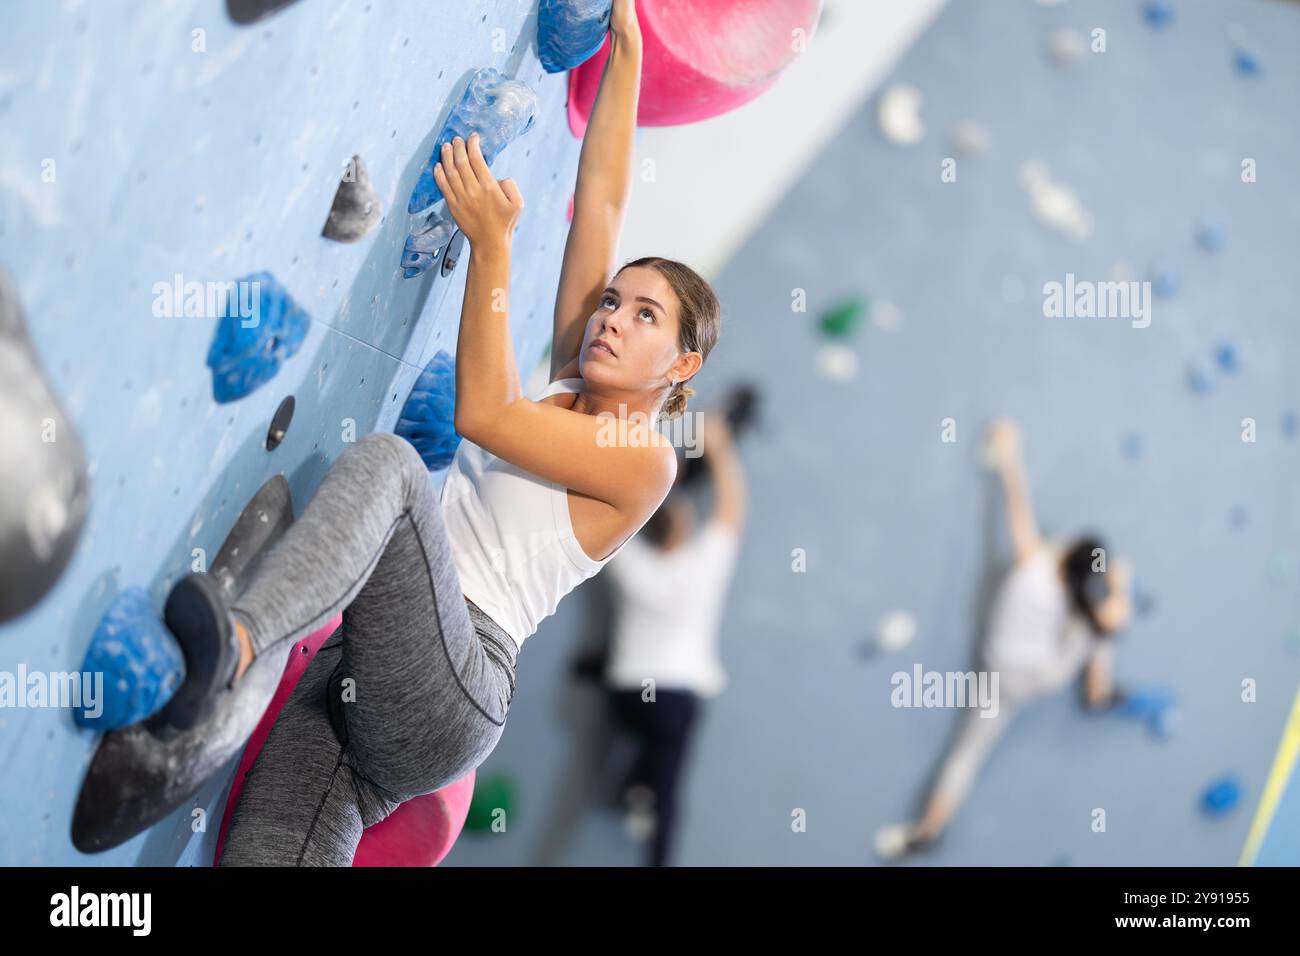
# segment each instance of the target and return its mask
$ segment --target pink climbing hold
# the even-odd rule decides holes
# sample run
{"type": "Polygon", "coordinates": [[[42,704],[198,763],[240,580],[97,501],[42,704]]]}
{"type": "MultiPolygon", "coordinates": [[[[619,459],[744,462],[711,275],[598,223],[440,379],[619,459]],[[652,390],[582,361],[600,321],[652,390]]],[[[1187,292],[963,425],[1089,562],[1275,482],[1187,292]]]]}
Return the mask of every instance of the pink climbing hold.
{"type": "MultiPolygon", "coordinates": [[[[810,40],[821,13],[823,0],[636,0],[643,42],[642,76],[637,126],[664,126],[691,123],[726,113],[753,99],[770,87],[810,40]]],[[[574,137],[583,137],[611,46],[609,36],[595,55],[569,73],[568,123],[574,137]]]]}
{"type": "Polygon", "coordinates": [[[472,769],[465,777],[435,792],[407,800],[385,819],[365,830],[353,860],[353,867],[430,867],[438,865],[451,850],[467,819],[474,790],[475,773],[472,769]]]}
{"type": "MultiPolygon", "coordinates": [[[[473,792],[475,775],[472,770],[466,777],[438,791],[408,800],[384,820],[365,830],[353,860],[353,866],[435,866],[450,852],[467,818],[473,792]]],[[[244,782],[282,709],[319,649],[341,624],[341,613],[320,629],[299,641],[292,647],[285,670],[272,700],[246,745],[228,796],[214,855],[214,865],[220,860],[226,834],[243,788],[244,782]]]]}
{"type": "Polygon", "coordinates": [[[566,214],[567,221],[572,222],[574,207],[574,195],[572,192],[568,201],[567,216],[566,214]]]}

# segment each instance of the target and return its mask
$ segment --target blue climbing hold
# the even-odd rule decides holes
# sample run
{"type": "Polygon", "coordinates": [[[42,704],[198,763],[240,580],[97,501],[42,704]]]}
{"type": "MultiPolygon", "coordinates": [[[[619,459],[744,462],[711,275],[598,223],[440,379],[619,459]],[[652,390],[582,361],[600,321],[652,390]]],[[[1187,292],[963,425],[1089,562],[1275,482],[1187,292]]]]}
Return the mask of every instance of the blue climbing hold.
{"type": "Polygon", "coordinates": [[[91,640],[82,668],[83,673],[103,676],[99,699],[83,699],[83,706],[73,709],[74,720],[80,727],[105,731],[131,725],[158,711],[184,680],[185,666],[182,649],[165,627],[146,591],[138,586],[120,592],[103,616],[91,640]]]}
{"type": "Polygon", "coordinates": [[[1233,66],[1238,75],[1245,77],[1254,77],[1262,74],[1262,66],[1258,58],[1250,51],[1239,47],[1234,53],[1233,60],[1233,66]]]}
{"type": "Polygon", "coordinates": [[[1155,295],[1162,298],[1168,298],[1174,296],[1178,291],[1181,281],[1180,271],[1175,266],[1166,263],[1156,264],[1152,271],[1151,280],[1152,290],[1155,295]]]}
{"type": "Polygon", "coordinates": [[[1142,9],[1143,16],[1148,25],[1155,29],[1162,29],[1170,23],[1174,17],[1174,9],[1172,4],[1166,0],[1147,0],[1142,9]]]}
{"type": "Polygon", "coordinates": [[[1212,816],[1222,816],[1234,809],[1240,800],[1242,793],[1242,788],[1239,778],[1232,774],[1227,774],[1211,783],[1202,794],[1201,804],[1203,811],[1212,816]]]}
{"type": "Polygon", "coordinates": [[[1202,218],[1197,221],[1195,233],[1198,244],[1207,251],[1216,253],[1222,250],[1226,244],[1226,232],[1220,224],[1212,220],[1202,218]]]}
{"type": "Polygon", "coordinates": [[[1240,530],[1246,526],[1248,517],[1246,508],[1242,505],[1236,505],[1230,510],[1228,519],[1230,527],[1234,530],[1240,530]]]}
{"type": "Polygon", "coordinates": [[[403,407],[394,432],[409,441],[419,452],[427,468],[432,471],[446,467],[452,460],[462,437],[454,429],[455,403],[455,357],[444,351],[439,351],[429,362],[419,376],[403,407]]]}
{"type": "Polygon", "coordinates": [[[446,245],[454,234],[456,229],[455,221],[432,214],[422,231],[407,235],[402,263],[405,278],[415,277],[426,271],[434,262],[438,252],[446,245]]]}
{"type": "Polygon", "coordinates": [[[506,146],[531,128],[535,120],[537,101],[534,91],[522,81],[507,79],[496,69],[484,66],[475,72],[457,106],[453,109],[413,190],[408,205],[408,213],[415,214],[425,211],[443,197],[434,177],[434,167],[441,159],[442,146],[458,136],[467,141],[472,132],[479,132],[481,152],[489,166],[506,146]]]}
{"type": "Polygon", "coordinates": [[[1136,460],[1141,457],[1143,448],[1141,436],[1135,433],[1130,433],[1124,437],[1122,445],[1124,456],[1130,460],[1136,460]]]}
{"type": "Polygon", "coordinates": [[[1132,691],[1125,694],[1118,711],[1122,716],[1134,718],[1145,722],[1149,733],[1158,739],[1164,740],[1171,736],[1177,724],[1176,698],[1173,692],[1157,688],[1146,688],[1132,691]]]}
{"type": "Polygon", "coordinates": [[[541,0],[538,15],[538,56],[546,72],[559,73],[579,66],[599,50],[608,32],[612,0],[541,0]]]}
{"type": "Polygon", "coordinates": [[[1300,427],[1300,418],[1296,412],[1287,410],[1283,414],[1281,420],[1281,426],[1284,436],[1290,438],[1295,436],[1300,427]]]}
{"type": "Polygon", "coordinates": [[[1238,371],[1240,367],[1240,358],[1238,350],[1233,343],[1225,341],[1218,344],[1215,349],[1215,359],[1219,368],[1226,374],[1232,374],[1238,371]]]}
{"type": "Polygon", "coordinates": [[[273,378],[285,361],[295,354],[305,338],[310,320],[304,310],[296,304],[282,285],[269,272],[260,272],[237,280],[234,291],[226,296],[216,333],[205,362],[213,372],[213,398],[219,403],[231,402],[246,396],[273,378]]]}
{"type": "Polygon", "coordinates": [[[1189,386],[1194,393],[1201,395],[1209,394],[1214,388],[1214,376],[1208,363],[1198,360],[1193,360],[1189,363],[1187,373],[1189,386]]]}

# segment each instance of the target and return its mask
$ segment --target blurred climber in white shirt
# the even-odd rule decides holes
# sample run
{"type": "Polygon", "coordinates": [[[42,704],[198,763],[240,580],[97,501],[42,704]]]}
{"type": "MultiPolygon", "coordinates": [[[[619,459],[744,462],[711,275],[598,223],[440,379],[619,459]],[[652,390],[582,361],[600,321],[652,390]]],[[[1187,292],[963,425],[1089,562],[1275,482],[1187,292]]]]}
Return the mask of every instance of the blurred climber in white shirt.
{"type": "Polygon", "coordinates": [[[627,828],[633,836],[649,838],[648,865],[665,866],[671,849],[682,769],[692,731],[704,701],[721,693],[727,682],[716,648],[724,605],[736,564],[745,515],[746,486],[727,416],[709,413],[703,417],[703,454],[712,486],[712,512],[701,525],[686,486],[700,459],[688,459],[675,488],[643,529],[607,567],[614,598],[615,623],[604,675],[611,706],[623,726],[636,738],[638,755],[624,782],[627,828]]]}
{"type": "Polygon", "coordinates": [[[969,793],[978,772],[1007,726],[1029,703],[1056,692],[1081,676],[1083,705],[1094,712],[1114,706],[1123,696],[1112,680],[1114,634],[1126,627],[1130,619],[1131,568],[1126,560],[1108,560],[1104,544],[1089,534],[1069,540],[1044,540],[1035,521],[1021,454],[1019,429],[1012,421],[999,421],[990,429],[986,446],[990,464],[996,467],[1005,495],[1008,526],[1015,554],[1014,564],[1003,578],[994,604],[982,656],[985,669],[999,674],[997,707],[986,712],[972,708],[964,717],[958,736],[946,756],[918,821],[881,828],[875,839],[876,852],[885,859],[897,859],[931,846],[944,831],[969,793]]]}

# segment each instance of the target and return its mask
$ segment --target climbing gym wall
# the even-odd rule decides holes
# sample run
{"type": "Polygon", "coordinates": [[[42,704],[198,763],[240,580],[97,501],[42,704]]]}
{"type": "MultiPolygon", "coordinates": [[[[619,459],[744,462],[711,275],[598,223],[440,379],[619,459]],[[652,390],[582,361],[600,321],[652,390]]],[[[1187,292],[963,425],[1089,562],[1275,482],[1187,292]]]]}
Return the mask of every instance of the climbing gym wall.
{"type": "MultiPolygon", "coordinates": [[[[537,57],[536,3],[515,0],[458,3],[214,0],[168,3],[29,3],[6,4],[0,51],[0,268],[9,274],[37,359],[84,446],[90,507],[75,552],[55,585],[33,609],[0,625],[0,669],[58,672],[78,670],[100,618],[123,590],[143,586],[156,606],[201,552],[210,561],[239,512],[268,477],[285,474],[299,512],[345,444],[375,430],[391,430],[421,371],[439,352],[454,353],[465,270],[441,258],[408,279],[403,267],[408,237],[427,227],[426,216],[408,214],[410,196],[442,130],[477,70],[490,67],[532,89],[537,99],[532,125],[494,160],[494,174],[515,179],[527,203],[514,244],[511,317],[519,368],[526,377],[546,350],[579,144],[567,128],[565,74],[546,74],[537,57]],[[210,288],[256,275],[292,330],[296,315],[302,340],[265,343],[252,371],[235,350],[233,367],[249,390],[226,391],[208,362],[224,314],[209,302],[210,288]],[[288,396],[294,397],[293,420],[274,449],[267,448],[273,416],[288,396]]],[[[72,807],[98,735],[74,724],[70,710],[46,707],[0,710],[0,865],[88,862],[68,841],[72,807]]],[[[181,810],[137,839],[92,859],[104,864],[209,864],[233,764],[181,810]]],[[[469,251],[453,239],[448,256],[462,259],[469,251]]]]}
{"type": "MultiPolygon", "coordinates": [[[[1300,259],[1297,94],[1300,15],[1295,4],[1183,2],[1163,29],[1146,21],[1140,2],[1056,4],[968,0],[949,4],[714,281],[725,308],[724,335],[697,384],[702,408],[738,378],[758,382],[773,414],[743,453],[751,487],[750,519],[720,643],[730,686],[704,714],[681,794],[680,865],[869,865],[875,829],[913,813],[961,715],[950,710],[896,709],[889,702],[894,671],[971,669],[990,586],[1009,558],[1001,507],[978,454],[980,431],[995,414],[1019,418],[1037,518],[1053,534],[1097,528],[1134,561],[1144,600],[1115,657],[1120,682],[1169,690],[1182,720],[1172,727],[1082,712],[1071,690],[1038,705],[997,747],[951,831],[919,864],[1235,865],[1279,751],[1295,760],[1296,722],[1285,728],[1300,679],[1300,449],[1292,263],[1300,259]],[[1144,330],[1124,320],[1044,317],[1042,286],[1067,275],[1165,280],[1144,330]],[[895,610],[916,622],[910,646],[864,653],[895,610]],[[865,299],[864,319],[849,336],[826,337],[819,321],[853,298],[865,299]],[[1041,167],[1076,199],[1072,204],[1034,204],[1041,167]],[[1077,240],[1054,224],[1076,225],[1083,211],[1092,227],[1077,240]],[[791,549],[807,551],[807,573],[791,573],[791,549]],[[1107,52],[1090,52],[1093,28],[1107,29],[1107,52]],[[1237,43],[1257,59],[1257,74],[1237,63],[1237,43]],[[792,809],[807,811],[807,832],[791,832],[792,809]],[[808,312],[791,312],[794,289],[807,290],[808,312]],[[1095,807],[1107,809],[1108,832],[1092,832],[1095,807]],[[1242,442],[1242,419],[1256,420],[1256,442],[1242,442]],[[1257,180],[1242,182],[1244,157],[1256,159],[1257,180]],[[957,158],[955,183],[940,178],[947,157],[957,158]],[[941,441],[946,418],[955,419],[956,442],[941,441]],[[1242,701],[1244,679],[1256,682],[1256,702],[1242,701]],[[1217,224],[1220,244],[1197,221],[1217,224]]],[[[601,701],[569,672],[586,616],[574,599],[530,641],[529,672],[512,706],[513,727],[479,774],[509,774],[529,787],[510,834],[461,841],[449,865],[510,863],[638,864],[642,851],[624,835],[608,789],[619,751],[603,749],[601,701]],[[550,837],[559,824],[569,827],[557,851],[550,837]]],[[[1289,833],[1289,845],[1262,840],[1258,863],[1297,863],[1297,785],[1276,788],[1274,834],[1289,833]]]]}

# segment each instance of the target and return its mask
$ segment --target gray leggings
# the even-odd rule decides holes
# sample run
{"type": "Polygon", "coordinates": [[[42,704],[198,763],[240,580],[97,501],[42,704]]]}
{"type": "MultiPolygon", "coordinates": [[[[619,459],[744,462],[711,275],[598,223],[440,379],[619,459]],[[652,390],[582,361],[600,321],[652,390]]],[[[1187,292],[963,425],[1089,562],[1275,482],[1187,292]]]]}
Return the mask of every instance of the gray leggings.
{"type": "Polygon", "coordinates": [[[342,626],[318,651],[277,720],[248,776],[225,839],[221,865],[350,866],[364,828],[381,821],[405,800],[443,788],[467,774],[487,757],[501,736],[514,687],[517,648],[510,636],[463,595],[430,476],[414,447],[394,435],[375,432],[346,449],[334,463],[307,508],[265,558],[232,610],[247,627],[257,653],[285,654],[291,644],[323,626],[342,609],[342,626]]]}

